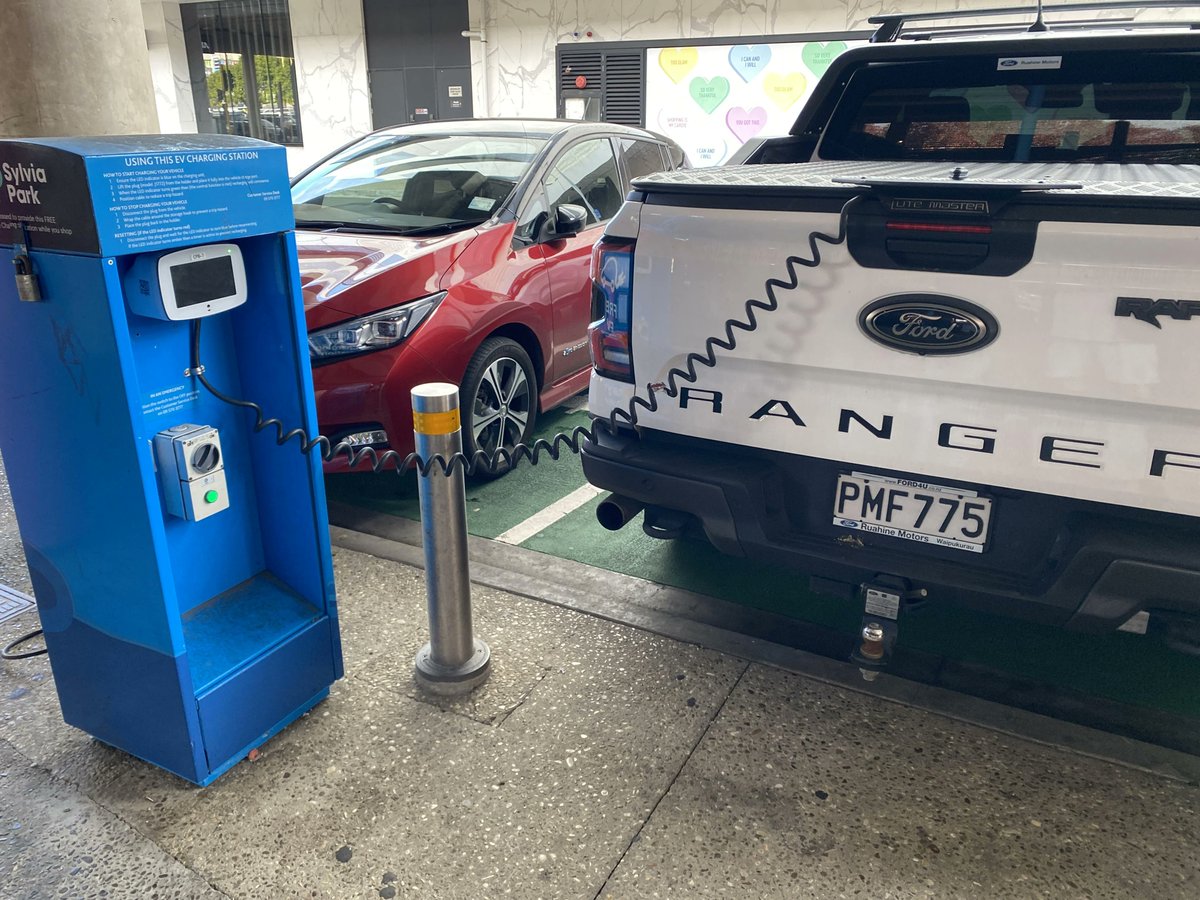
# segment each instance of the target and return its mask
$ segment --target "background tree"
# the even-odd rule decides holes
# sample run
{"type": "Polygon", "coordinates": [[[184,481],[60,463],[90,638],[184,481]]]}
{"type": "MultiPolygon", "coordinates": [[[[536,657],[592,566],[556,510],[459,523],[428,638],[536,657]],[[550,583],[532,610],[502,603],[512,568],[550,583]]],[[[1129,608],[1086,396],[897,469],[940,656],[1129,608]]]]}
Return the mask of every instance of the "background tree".
{"type": "Polygon", "coordinates": [[[258,98],[262,107],[292,107],[295,103],[293,84],[292,59],[288,57],[256,55],[254,59],[258,98]]]}
{"type": "Polygon", "coordinates": [[[222,63],[206,77],[210,108],[237,107],[245,107],[246,101],[245,79],[240,57],[223,56],[218,58],[222,63]]]}

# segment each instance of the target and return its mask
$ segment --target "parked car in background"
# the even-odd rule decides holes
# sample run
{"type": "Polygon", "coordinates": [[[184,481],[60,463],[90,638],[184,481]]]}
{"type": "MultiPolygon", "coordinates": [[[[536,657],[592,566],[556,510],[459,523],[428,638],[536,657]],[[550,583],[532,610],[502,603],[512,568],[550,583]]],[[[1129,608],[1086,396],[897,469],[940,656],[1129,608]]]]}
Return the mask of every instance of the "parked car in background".
{"type": "MultiPolygon", "coordinates": [[[[587,388],[590,368],[587,340],[591,295],[589,264],[593,244],[623,202],[632,178],[684,166],[685,154],[675,142],[643,130],[610,124],[536,120],[456,120],[382,129],[344,148],[295,179],[292,190],[319,422],[323,433],[336,441],[406,453],[414,449],[410,392],[418,384],[438,381],[459,384],[465,452],[511,447],[531,435],[538,414],[587,388]]],[[[326,465],[329,471],[346,471],[342,458],[326,465]]]]}

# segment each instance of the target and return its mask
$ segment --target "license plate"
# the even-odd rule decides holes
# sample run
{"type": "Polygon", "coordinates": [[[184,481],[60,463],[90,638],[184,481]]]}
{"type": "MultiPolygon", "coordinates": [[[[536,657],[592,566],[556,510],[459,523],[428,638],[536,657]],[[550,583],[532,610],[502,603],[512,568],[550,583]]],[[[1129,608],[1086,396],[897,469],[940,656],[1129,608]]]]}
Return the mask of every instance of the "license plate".
{"type": "Polygon", "coordinates": [[[858,473],[838,476],[833,524],[841,527],[972,552],[981,553],[987,540],[992,502],[972,491],[910,480],[858,473]]]}

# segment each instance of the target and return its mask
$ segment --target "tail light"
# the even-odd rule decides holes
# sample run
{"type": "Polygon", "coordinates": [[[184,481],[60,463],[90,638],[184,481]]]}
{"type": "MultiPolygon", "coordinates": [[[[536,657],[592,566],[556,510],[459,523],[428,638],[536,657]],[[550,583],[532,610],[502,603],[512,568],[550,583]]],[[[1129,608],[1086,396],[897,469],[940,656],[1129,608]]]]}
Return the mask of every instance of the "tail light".
{"type": "Polygon", "coordinates": [[[868,201],[849,214],[847,225],[847,247],[857,263],[866,268],[959,273],[1001,277],[1015,274],[1031,262],[1036,242],[1039,217],[1022,215],[1001,195],[974,193],[970,196],[915,199],[892,198],[887,201],[868,201]],[[910,214],[909,205],[926,215],[910,214]]]}
{"type": "Polygon", "coordinates": [[[626,239],[602,238],[593,249],[591,267],[592,293],[591,325],[588,330],[591,359],[595,371],[601,376],[633,383],[631,335],[631,314],[634,242],[626,239]]]}
{"type": "Polygon", "coordinates": [[[932,233],[955,234],[989,235],[993,232],[990,224],[980,225],[954,224],[919,222],[907,222],[889,221],[886,225],[887,230],[892,231],[923,232],[932,233]]]}

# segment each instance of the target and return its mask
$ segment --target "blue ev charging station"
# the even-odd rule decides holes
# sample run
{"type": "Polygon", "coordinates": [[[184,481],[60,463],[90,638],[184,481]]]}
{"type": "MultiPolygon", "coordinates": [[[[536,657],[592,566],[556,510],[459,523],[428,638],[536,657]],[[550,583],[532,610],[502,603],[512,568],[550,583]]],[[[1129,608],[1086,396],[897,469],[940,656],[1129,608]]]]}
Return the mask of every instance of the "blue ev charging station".
{"type": "Polygon", "coordinates": [[[326,696],[342,665],[320,459],[277,444],[273,432],[253,432],[254,416],[204,391],[190,367],[192,327],[202,318],[205,376],[224,392],[250,398],[312,434],[317,431],[284,148],[244,138],[194,135],[0,141],[0,441],[64,719],[99,739],[204,786],[326,696]]]}

